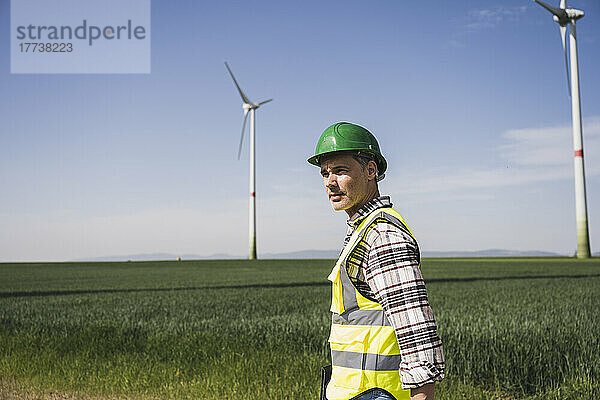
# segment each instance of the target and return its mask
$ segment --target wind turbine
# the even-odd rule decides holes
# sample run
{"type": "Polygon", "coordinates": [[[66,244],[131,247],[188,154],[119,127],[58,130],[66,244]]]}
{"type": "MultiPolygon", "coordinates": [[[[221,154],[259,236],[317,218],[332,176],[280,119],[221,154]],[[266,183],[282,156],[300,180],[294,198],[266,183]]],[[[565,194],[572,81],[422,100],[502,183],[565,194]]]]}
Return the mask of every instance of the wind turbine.
{"type": "Polygon", "coordinates": [[[238,84],[227,62],[224,63],[242,99],[243,103],[244,120],[243,121],[241,135],[238,152],[238,161],[240,157],[243,141],[246,122],[248,114],[250,114],[250,170],[249,189],[250,193],[249,204],[249,259],[253,260],[257,259],[256,242],[256,206],[255,175],[255,112],[260,106],[273,100],[269,99],[258,103],[253,103],[244,93],[238,84]]]}
{"type": "Polygon", "coordinates": [[[559,25],[563,48],[565,53],[565,62],[567,74],[567,79],[569,83],[569,59],[566,46],[566,34],[567,24],[571,25],[569,37],[570,61],[570,75],[569,92],[572,104],[572,117],[574,152],[575,191],[576,201],[577,245],[577,258],[589,258],[591,254],[589,242],[589,234],[587,212],[583,148],[582,128],[579,85],[579,78],[576,35],[576,21],[584,16],[584,11],[566,7],[566,0],[561,0],[559,8],[553,7],[539,0],[534,1],[553,14],[553,18],[559,25]]]}

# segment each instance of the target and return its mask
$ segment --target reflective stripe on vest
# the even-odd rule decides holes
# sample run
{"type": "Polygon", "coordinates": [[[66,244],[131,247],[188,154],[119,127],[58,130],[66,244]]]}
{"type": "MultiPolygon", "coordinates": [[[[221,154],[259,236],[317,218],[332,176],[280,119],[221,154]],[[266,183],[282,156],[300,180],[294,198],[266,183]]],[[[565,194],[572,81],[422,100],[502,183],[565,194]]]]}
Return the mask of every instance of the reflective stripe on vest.
{"type": "Polygon", "coordinates": [[[351,281],[347,273],[346,264],[357,257],[355,252],[360,252],[364,247],[366,235],[378,220],[382,219],[394,225],[412,237],[412,233],[398,212],[390,208],[380,208],[367,215],[360,223],[351,236],[328,278],[332,283],[332,325],[329,339],[332,358],[332,376],[327,388],[326,395],[328,400],[348,400],[367,390],[376,387],[387,391],[397,399],[410,399],[410,390],[402,390],[399,369],[401,358],[394,329],[390,324],[380,304],[361,295],[351,281]]]}

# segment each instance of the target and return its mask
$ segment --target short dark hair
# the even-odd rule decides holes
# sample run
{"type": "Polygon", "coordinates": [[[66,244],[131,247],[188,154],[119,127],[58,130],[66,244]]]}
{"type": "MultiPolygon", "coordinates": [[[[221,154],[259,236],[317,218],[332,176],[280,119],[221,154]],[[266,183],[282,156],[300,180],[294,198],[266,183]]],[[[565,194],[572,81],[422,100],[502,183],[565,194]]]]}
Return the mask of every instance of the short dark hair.
{"type": "Polygon", "coordinates": [[[370,161],[374,161],[378,169],[377,161],[373,158],[367,153],[352,153],[352,157],[360,164],[363,170],[365,169],[367,165],[370,161]]]}
{"type": "Polygon", "coordinates": [[[344,150],[338,152],[326,154],[319,156],[318,160],[319,164],[326,158],[331,155],[338,154],[342,153],[351,155],[353,159],[357,161],[360,165],[363,171],[364,171],[368,163],[371,161],[375,162],[378,172],[380,167],[377,161],[370,153],[358,151],[354,151],[350,150],[348,151],[344,150]]]}

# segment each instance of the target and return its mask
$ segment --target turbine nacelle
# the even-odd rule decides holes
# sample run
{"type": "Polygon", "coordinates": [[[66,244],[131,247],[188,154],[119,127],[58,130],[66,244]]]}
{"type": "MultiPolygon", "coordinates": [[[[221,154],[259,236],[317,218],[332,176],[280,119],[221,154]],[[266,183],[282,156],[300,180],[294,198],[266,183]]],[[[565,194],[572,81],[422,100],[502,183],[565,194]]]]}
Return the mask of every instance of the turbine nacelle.
{"type": "Polygon", "coordinates": [[[566,26],[570,22],[578,20],[584,16],[584,11],[570,8],[566,8],[566,0],[561,0],[559,7],[553,7],[539,0],[534,1],[553,14],[553,20],[558,23],[562,26],[566,26]]]}
{"type": "Polygon", "coordinates": [[[259,108],[262,105],[273,100],[274,99],[268,99],[268,100],[257,103],[243,103],[242,107],[246,113],[250,110],[254,110],[259,108]]]}
{"type": "Polygon", "coordinates": [[[577,20],[583,17],[584,16],[584,12],[582,10],[574,9],[566,9],[565,11],[567,14],[569,19],[572,20],[577,20]]]}

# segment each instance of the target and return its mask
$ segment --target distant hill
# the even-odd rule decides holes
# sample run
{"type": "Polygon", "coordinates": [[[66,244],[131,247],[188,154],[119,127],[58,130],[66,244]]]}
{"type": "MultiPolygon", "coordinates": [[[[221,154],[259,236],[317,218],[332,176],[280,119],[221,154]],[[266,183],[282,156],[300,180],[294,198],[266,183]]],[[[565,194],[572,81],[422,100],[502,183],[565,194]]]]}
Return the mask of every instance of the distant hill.
{"type": "Polygon", "coordinates": [[[81,258],[73,260],[77,262],[90,261],[151,261],[176,260],[179,256],[183,260],[212,259],[236,259],[243,258],[240,256],[234,256],[226,254],[216,254],[208,256],[204,256],[193,254],[185,254],[179,255],[168,253],[143,253],[140,254],[108,256],[81,258]]]}
{"type": "Polygon", "coordinates": [[[305,251],[300,251],[284,253],[271,253],[261,254],[262,258],[269,259],[333,259],[338,258],[341,250],[303,250],[305,251]]]}
{"type": "Polygon", "coordinates": [[[422,257],[548,257],[565,256],[566,254],[533,250],[528,251],[524,251],[500,249],[486,249],[488,250],[470,251],[422,251],[422,257]]]}
{"type": "MultiPolygon", "coordinates": [[[[194,254],[183,254],[179,255],[170,253],[145,253],[143,254],[81,258],[72,261],[146,261],[175,260],[179,257],[184,260],[219,259],[245,259],[246,255],[233,255],[221,253],[206,256],[194,254]]],[[[566,256],[567,254],[532,250],[530,251],[524,251],[500,249],[486,249],[488,250],[470,251],[422,251],[422,257],[528,257],[547,257],[566,256]]],[[[334,259],[338,257],[340,250],[304,250],[292,252],[258,254],[261,259],[334,259]]],[[[600,256],[600,252],[596,252],[593,256],[600,256]]]]}
{"type": "MultiPolygon", "coordinates": [[[[566,254],[533,250],[529,251],[523,251],[500,249],[486,249],[488,250],[470,251],[422,251],[422,257],[550,257],[563,256],[566,254]]],[[[260,258],[269,259],[329,259],[336,258],[340,255],[340,250],[307,250],[287,253],[272,253],[262,254],[260,258]]]]}
{"type": "MultiPolygon", "coordinates": [[[[123,255],[83,258],[72,260],[77,262],[90,261],[148,261],[175,260],[179,257],[184,260],[219,259],[245,259],[247,256],[219,253],[206,256],[194,254],[186,254],[180,255],[169,253],[145,253],[141,254],[123,255]]],[[[301,251],[282,253],[272,253],[258,254],[261,259],[332,259],[338,257],[340,251],[330,250],[307,250],[301,251]]]]}

